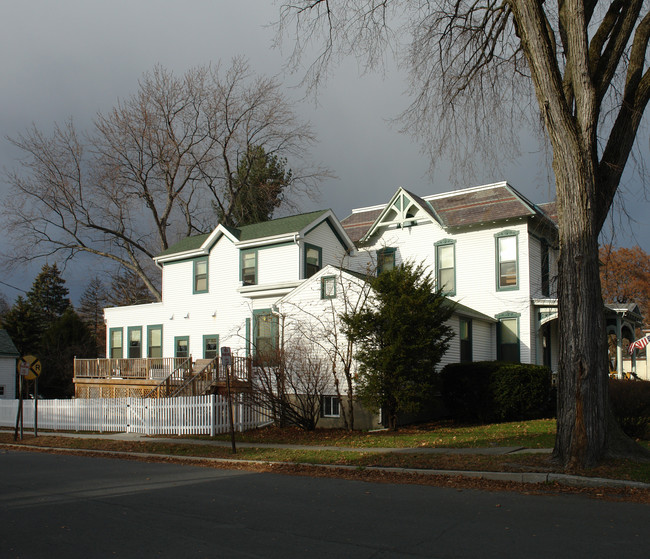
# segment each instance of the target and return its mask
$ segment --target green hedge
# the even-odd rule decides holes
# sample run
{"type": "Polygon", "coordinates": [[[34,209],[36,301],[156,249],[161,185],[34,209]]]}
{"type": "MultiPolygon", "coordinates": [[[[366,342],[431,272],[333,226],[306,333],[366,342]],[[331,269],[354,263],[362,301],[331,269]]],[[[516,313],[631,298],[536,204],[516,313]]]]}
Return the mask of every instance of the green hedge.
{"type": "Polygon", "coordinates": [[[555,393],[551,385],[551,372],[549,368],[541,366],[491,361],[491,362],[456,363],[447,365],[441,372],[441,393],[446,406],[452,418],[458,421],[488,423],[496,421],[515,421],[554,416],[555,406],[555,393]]]}
{"type": "Polygon", "coordinates": [[[647,438],[650,434],[650,381],[609,379],[609,387],[611,408],[620,426],[627,435],[634,438],[647,438]]]}

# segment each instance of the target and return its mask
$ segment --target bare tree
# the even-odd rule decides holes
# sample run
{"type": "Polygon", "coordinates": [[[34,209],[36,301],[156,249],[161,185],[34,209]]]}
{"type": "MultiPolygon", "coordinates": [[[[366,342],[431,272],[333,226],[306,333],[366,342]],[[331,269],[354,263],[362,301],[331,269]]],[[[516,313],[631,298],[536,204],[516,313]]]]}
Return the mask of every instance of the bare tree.
{"type": "Polygon", "coordinates": [[[293,425],[306,430],[314,430],[319,418],[321,399],[330,384],[330,375],[325,361],[308,343],[295,339],[283,340],[282,347],[273,351],[257,351],[252,377],[253,389],[246,397],[261,410],[267,410],[270,417],[280,425],[293,425]]]}
{"type": "Polygon", "coordinates": [[[237,175],[243,161],[255,148],[292,166],[285,186],[290,192],[313,191],[326,171],[307,162],[307,154],[316,139],[310,126],[300,121],[276,79],[253,76],[245,60],[237,57],[224,73],[217,67],[197,67],[179,77],[159,66],[143,76],[136,94],[122,101],[106,114],[99,114],[87,135],[79,134],[71,120],[56,126],[49,135],[34,127],[10,141],[24,152],[19,169],[7,175],[11,190],[3,209],[5,230],[12,236],[13,254],[6,255],[11,262],[26,262],[48,255],[65,262],[81,252],[103,257],[138,275],[156,299],[160,299],[159,274],[151,259],[182,237],[211,230],[216,224],[216,215],[230,215],[229,205],[238,201],[238,189],[250,187],[237,175]]]}
{"type": "Polygon", "coordinates": [[[552,152],[552,166],[555,177],[560,237],[560,254],[558,287],[560,340],[558,422],[554,459],[574,467],[595,464],[608,455],[640,452],[629,439],[623,437],[608,409],[607,344],[598,266],[598,237],[610,210],[639,129],[650,95],[650,74],[646,63],[650,26],[650,9],[644,0],[560,0],[556,2],[533,0],[365,0],[300,0],[281,7],[280,33],[295,33],[297,55],[308,42],[319,42],[322,48],[306,79],[317,85],[336,57],[355,52],[373,66],[392,48],[409,65],[414,102],[404,115],[406,129],[431,142],[433,156],[461,146],[459,157],[480,145],[479,153],[492,156],[504,147],[496,139],[507,139],[518,119],[540,119],[552,152]],[[409,34],[410,44],[399,43],[409,34]]]}
{"type": "MultiPolygon", "coordinates": [[[[371,293],[370,284],[363,275],[339,269],[339,274],[331,279],[334,283],[332,296],[321,298],[320,292],[314,304],[291,302],[284,302],[281,309],[287,316],[285,323],[285,330],[307,342],[321,354],[328,365],[329,374],[339,401],[346,404],[341,406],[343,422],[346,429],[353,430],[355,422],[354,408],[356,401],[355,379],[357,371],[355,355],[357,348],[353,340],[345,336],[341,316],[356,314],[364,308],[371,293]]],[[[315,289],[321,289],[318,284],[315,289]]]]}

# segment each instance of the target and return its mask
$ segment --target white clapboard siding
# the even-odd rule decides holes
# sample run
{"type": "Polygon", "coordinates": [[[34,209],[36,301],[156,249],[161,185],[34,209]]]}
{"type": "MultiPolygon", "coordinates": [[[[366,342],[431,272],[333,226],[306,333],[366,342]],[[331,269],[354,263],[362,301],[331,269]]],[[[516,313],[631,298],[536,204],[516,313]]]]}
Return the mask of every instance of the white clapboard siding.
{"type": "Polygon", "coordinates": [[[328,223],[323,222],[305,236],[305,243],[322,248],[322,267],[332,265],[340,267],[346,265],[346,251],[328,223]]]}
{"type": "MultiPolygon", "coordinates": [[[[229,424],[226,398],[214,395],[205,396],[157,399],[141,399],[137,398],[105,399],[44,400],[38,402],[38,429],[61,431],[131,432],[147,435],[175,435],[198,434],[212,435],[229,432],[229,424]]],[[[235,398],[233,406],[233,424],[238,431],[255,428],[268,422],[265,415],[257,408],[245,405],[235,398]]],[[[8,401],[4,400],[0,402],[0,427],[15,427],[19,400],[8,401]]],[[[34,429],[36,406],[34,400],[23,401],[23,427],[29,429],[34,429]]]]}
{"type": "Polygon", "coordinates": [[[16,367],[16,357],[0,357],[0,386],[3,387],[2,394],[0,394],[0,399],[13,399],[15,395],[16,367]]]}
{"type": "Polygon", "coordinates": [[[299,280],[300,276],[300,270],[299,248],[297,244],[292,243],[279,246],[260,247],[258,250],[258,276],[257,281],[259,285],[280,283],[299,280]]]}

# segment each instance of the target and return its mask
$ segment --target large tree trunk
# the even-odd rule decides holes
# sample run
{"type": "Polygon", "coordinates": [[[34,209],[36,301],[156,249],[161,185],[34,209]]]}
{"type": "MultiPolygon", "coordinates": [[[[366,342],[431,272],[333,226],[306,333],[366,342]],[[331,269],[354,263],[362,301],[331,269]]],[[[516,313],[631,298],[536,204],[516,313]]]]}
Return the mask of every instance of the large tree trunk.
{"type": "Polygon", "coordinates": [[[557,437],[553,456],[558,461],[569,466],[593,465],[601,460],[607,451],[608,431],[608,386],[607,347],[604,309],[600,287],[598,251],[598,232],[595,228],[592,210],[596,188],[595,177],[590,165],[583,158],[574,156],[573,161],[556,162],[555,167],[560,226],[560,254],[558,288],[560,341],[559,350],[558,406],[557,415],[557,437]]]}

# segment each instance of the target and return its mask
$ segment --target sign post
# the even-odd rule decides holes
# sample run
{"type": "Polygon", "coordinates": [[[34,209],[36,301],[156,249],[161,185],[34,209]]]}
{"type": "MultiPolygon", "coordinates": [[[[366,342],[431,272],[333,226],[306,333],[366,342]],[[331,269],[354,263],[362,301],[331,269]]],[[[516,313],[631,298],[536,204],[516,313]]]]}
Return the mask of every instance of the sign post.
{"type": "Polygon", "coordinates": [[[42,371],[42,367],[38,358],[32,355],[28,355],[20,358],[17,363],[17,371],[19,378],[19,406],[17,416],[14,440],[18,439],[18,429],[20,424],[20,440],[23,440],[23,402],[24,382],[27,380],[35,380],[34,408],[35,412],[34,423],[34,435],[38,437],[38,378],[42,371]]]}
{"type": "Polygon", "coordinates": [[[227,401],[231,442],[232,450],[233,454],[236,454],[236,448],[234,426],[232,403],[231,384],[231,378],[230,380],[232,365],[232,356],[230,347],[221,347],[221,364],[226,370],[227,401]]]}

